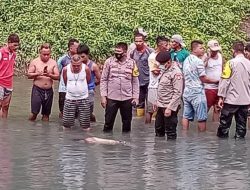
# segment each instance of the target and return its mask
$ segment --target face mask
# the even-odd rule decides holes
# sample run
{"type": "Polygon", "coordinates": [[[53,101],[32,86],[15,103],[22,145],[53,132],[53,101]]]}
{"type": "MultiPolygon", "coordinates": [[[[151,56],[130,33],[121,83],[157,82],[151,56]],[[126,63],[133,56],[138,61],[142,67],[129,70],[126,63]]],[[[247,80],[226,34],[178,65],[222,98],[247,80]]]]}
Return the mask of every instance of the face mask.
{"type": "Polygon", "coordinates": [[[165,69],[165,65],[161,65],[160,63],[159,67],[162,71],[163,70],[165,69]]]}
{"type": "Polygon", "coordinates": [[[122,59],[123,55],[123,54],[116,53],[114,54],[117,59],[120,60],[122,59]]]}

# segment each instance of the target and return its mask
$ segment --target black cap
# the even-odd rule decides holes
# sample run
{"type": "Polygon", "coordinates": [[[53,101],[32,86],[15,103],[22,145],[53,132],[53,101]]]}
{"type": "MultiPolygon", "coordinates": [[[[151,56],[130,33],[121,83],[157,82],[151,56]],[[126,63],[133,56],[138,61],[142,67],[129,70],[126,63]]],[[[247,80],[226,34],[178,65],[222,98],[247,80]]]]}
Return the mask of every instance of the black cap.
{"type": "Polygon", "coordinates": [[[163,52],[159,52],[156,57],[156,61],[160,63],[161,64],[163,64],[169,61],[170,59],[171,61],[171,55],[169,51],[161,51],[163,52]]]}

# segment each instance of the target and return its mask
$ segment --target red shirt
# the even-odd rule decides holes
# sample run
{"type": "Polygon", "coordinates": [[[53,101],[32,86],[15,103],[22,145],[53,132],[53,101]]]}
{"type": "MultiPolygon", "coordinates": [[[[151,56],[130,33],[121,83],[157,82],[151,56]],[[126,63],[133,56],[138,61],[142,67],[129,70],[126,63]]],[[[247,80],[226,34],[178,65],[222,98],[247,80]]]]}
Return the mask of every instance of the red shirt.
{"type": "Polygon", "coordinates": [[[0,86],[7,88],[13,89],[13,83],[14,67],[15,63],[16,53],[11,53],[8,48],[9,47],[4,47],[0,49],[0,82],[0,86]]]}

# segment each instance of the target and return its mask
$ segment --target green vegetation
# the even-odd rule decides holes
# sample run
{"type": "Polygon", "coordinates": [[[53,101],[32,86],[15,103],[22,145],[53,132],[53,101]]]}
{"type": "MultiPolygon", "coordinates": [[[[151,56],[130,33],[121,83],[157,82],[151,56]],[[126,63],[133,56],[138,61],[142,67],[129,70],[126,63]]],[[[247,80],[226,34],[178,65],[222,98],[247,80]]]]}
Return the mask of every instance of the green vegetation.
{"type": "Polygon", "coordinates": [[[160,34],[164,34],[170,36],[175,33],[181,34],[189,46],[191,40],[197,38],[206,41],[212,38],[218,39],[221,43],[224,49],[224,54],[229,55],[230,45],[233,40],[240,39],[244,39],[245,35],[243,33],[237,32],[242,18],[245,18],[250,8],[250,0],[187,0],[102,0],[77,0],[73,1],[65,0],[1,0],[0,11],[0,32],[1,30],[0,42],[4,43],[9,33],[15,32],[19,34],[21,38],[22,44],[19,60],[20,67],[27,63],[31,59],[37,56],[37,47],[44,42],[50,42],[53,46],[54,56],[58,57],[66,51],[68,38],[75,37],[88,44],[92,50],[92,54],[95,59],[100,61],[106,58],[110,53],[115,43],[119,41],[132,42],[133,31],[136,27],[141,26],[149,33],[149,41],[153,46],[155,37],[160,34]]]}

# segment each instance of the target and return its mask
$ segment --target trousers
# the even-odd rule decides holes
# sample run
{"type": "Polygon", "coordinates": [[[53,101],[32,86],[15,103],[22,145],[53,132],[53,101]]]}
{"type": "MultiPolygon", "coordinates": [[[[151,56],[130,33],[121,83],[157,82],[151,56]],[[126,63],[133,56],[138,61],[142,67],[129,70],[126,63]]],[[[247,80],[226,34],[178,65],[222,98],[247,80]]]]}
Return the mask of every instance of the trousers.
{"type": "Polygon", "coordinates": [[[235,117],[236,125],[235,139],[236,138],[244,138],[246,134],[246,130],[248,109],[248,105],[235,105],[227,104],[225,103],[221,111],[220,122],[217,132],[217,136],[223,138],[224,138],[228,137],[229,133],[229,130],[231,125],[233,116],[235,117]]]}
{"type": "Polygon", "coordinates": [[[122,120],[122,131],[124,132],[128,132],[131,130],[132,112],[132,108],[131,99],[123,101],[119,101],[110,99],[108,99],[105,111],[105,122],[103,131],[105,132],[109,132],[113,130],[115,119],[119,108],[122,120]]]}
{"type": "Polygon", "coordinates": [[[165,136],[165,132],[166,134],[168,139],[175,139],[177,138],[176,127],[177,129],[178,119],[177,115],[178,113],[178,108],[177,111],[172,111],[171,116],[167,117],[164,115],[165,109],[166,108],[158,108],[157,115],[156,113],[155,130],[156,136],[161,136],[159,137],[165,136]]]}

